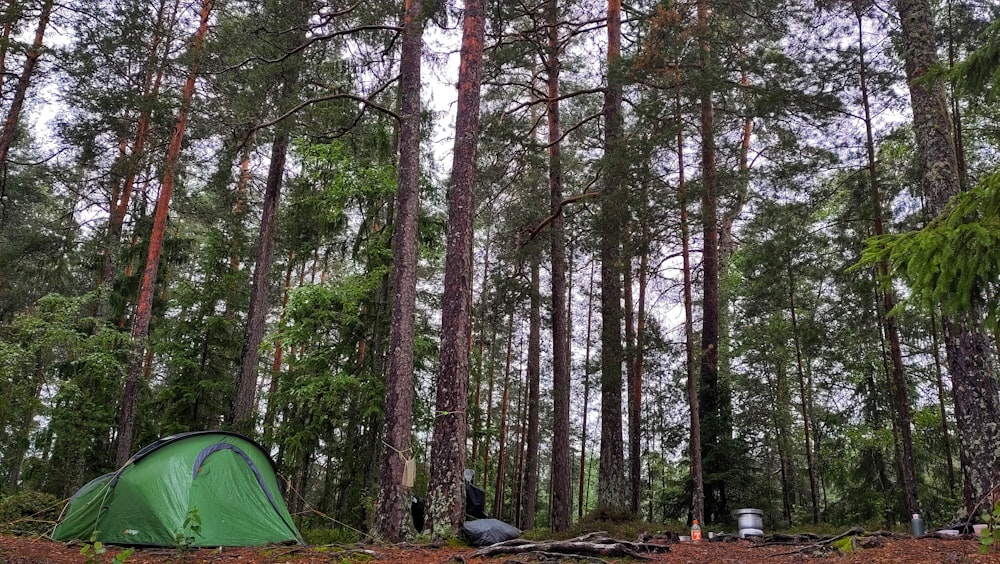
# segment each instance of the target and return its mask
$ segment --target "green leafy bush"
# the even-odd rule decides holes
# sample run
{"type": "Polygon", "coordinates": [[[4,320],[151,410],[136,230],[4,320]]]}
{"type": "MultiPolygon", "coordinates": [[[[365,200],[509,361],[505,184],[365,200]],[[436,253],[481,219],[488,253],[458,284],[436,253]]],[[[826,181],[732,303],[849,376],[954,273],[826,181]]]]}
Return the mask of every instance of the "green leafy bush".
{"type": "Polygon", "coordinates": [[[35,491],[26,491],[4,497],[0,501],[0,532],[30,535],[44,534],[51,530],[57,520],[61,506],[60,500],[51,494],[35,491]]]}

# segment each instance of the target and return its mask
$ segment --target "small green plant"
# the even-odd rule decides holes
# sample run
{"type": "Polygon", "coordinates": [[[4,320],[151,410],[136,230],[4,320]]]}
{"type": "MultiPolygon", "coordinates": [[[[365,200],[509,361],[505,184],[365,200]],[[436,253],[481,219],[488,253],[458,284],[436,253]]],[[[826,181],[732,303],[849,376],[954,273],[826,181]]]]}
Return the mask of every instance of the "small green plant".
{"type": "Polygon", "coordinates": [[[987,525],[986,529],[981,532],[980,539],[980,553],[984,554],[992,549],[1000,539],[1000,499],[993,503],[991,511],[983,514],[982,518],[987,525]]]}
{"type": "Polygon", "coordinates": [[[202,524],[200,516],[197,507],[194,507],[187,512],[181,527],[174,534],[175,546],[180,554],[182,554],[192,549],[198,537],[202,536],[201,532],[202,524]]]}
{"type": "MultiPolygon", "coordinates": [[[[97,538],[100,531],[94,531],[91,536],[90,541],[81,548],[80,552],[86,559],[84,564],[99,564],[102,560],[102,556],[107,552],[107,548],[97,538]]],[[[130,558],[135,549],[130,548],[113,555],[112,564],[124,564],[130,558]]]]}
{"type": "Polygon", "coordinates": [[[106,548],[104,547],[103,543],[97,540],[99,533],[100,532],[95,530],[92,534],[89,542],[84,544],[79,553],[86,558],[85,563],[88,564],[97,564],[100,560],[101,556],[106,552],[106,548]]]}

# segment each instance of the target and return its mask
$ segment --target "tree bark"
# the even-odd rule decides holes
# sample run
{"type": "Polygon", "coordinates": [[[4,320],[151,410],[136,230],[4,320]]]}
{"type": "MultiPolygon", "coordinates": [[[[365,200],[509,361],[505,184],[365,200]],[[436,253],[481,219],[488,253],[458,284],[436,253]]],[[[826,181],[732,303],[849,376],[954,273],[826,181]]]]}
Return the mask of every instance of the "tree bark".
{"type": "MultiPolygon", "coordinates": [[[[1000,394],[995,374],[995,361],[988,337],[982,326],[982,312],[974,309],[943,318],[942,322],[955,402],[956,422],[962,432],[959,436],[964,485],[963,504],[969,515],[977,515],[983,499],[1000,480],[1000,454],[996,438],[1000,432],[1000,394]]],[[[960,172],[945,88],[942,80],[926,80],[926,72],[938,64],[933,17],[928,0],[896,0],[902,31],[902,43],[911,104],[922,187],[932,215],[943,213],[950,199],[960,192],[960,172]]]]}
{"type": "Polygon", "coordinates": [[[598,487],[598,510],[603,518],[621,519],[626,517],[629,507],[627,492],[628,481],[624,466],[622,401],[623,387],[622,363],[624,359],[622,340],[622,270],[621,229],[625,216],[626,198],[621,186],[623,172],[626,168],[621,151],[622,121],[621,113],[622,89],[618,66],[621,52],[621,0],[609,0],[607,7],[608,44],[607,48],[608,74],[603,107],[605,127],[604,152],[604,185],[601,197],[600,225],[602,342],[601,379],[602,406],[600,459],[598,487]]]}
{"type": "MultiPolygon", "coordinates": [[[[720,276],[718,211],[713,91],[711,72],[711,50],[709,38],[709,23],[712,6],[710,0],[698,0],[697,17],[700,39],[702,84],[700,94],[700,115],[702,194],[703,264],[703,301],[699,398],[699,412],[701,423],[703,465],[710,475],[722,471],[724,414],[719,375],[720,276]]],[[[705,520],[712,523],[726,518],[726,483],[721,479],[713,478],[705,482],[705,520]]]]}
{"type": "Polygon", "coordinates": [[[409,514],[410,491],[402,483],[405,459],[397,453],[413,454],[410,450],[412,421],[414,340],[415,326],[420,173],[419,159],[421,96],[421,55],[423,40],[422,0],[406,0],[400,68],[401,119],[399,138],[399,158],[395,233],[393,241],[393,287],[392,316],[386,389],[385,440],[389,447],[384,450],[381,463],[378,498],[373,529],[376,536],[390,542],[401,542],[411,529],[409,514]]]}
{"type": "Polygon", "coordinates": [[[144,355],[150,325],[155,287],[164,238],[170,200],[175,180],[183,140],[196,84],[202,47],[208,31],[208,22],[214,0],[203,0],[200,13],[200,23],[191,45],[193,60],[184,87],[180,106],[166,157],[160,193],[157,202],[146,262],[143,274],[137,308],[131,331],[132,342],[127,375],[118,412],[118,428],[115,450],[115,464],[119,467],[124,465],[131,455],[142,372],[144,355]]]}
{"type": "Polygon", "coordinates": [[[441,325],[440,371],[437,383],[436,403],[431,453],[432,464],[428,500],[428,523],[434,535],[453,536],[464,523],[465,509],[462,475],[466,460],[466,418],[469,360],[472,232],[474,212],[473,192],[476,180],[476,162],[485,29],[485,14],[482,0],[467,0],[464,9],[463,35],[460,59],[452,184],[449,197],[448,229],[441,325]]]}
{"type": "Polygon", "coordinates": [[[567,531],[571,523],[572,502],[570,436],[570,374],[568,358],[566,283],[566,263],[564,219],[560,211],[563,197],[561,151],[561,130],[558,98],[559,94],[560,50],[558,0],[548,0],[545,5],[547,28],[548,32],[545,62],[548,99],[546,109],[548,135],[548,183],[550,199],[550,213],[554,216],[550,225],[552,326],[553,412],[552,463],[551,469],[552,489],[550,529],[557,532],[567,531]]]}

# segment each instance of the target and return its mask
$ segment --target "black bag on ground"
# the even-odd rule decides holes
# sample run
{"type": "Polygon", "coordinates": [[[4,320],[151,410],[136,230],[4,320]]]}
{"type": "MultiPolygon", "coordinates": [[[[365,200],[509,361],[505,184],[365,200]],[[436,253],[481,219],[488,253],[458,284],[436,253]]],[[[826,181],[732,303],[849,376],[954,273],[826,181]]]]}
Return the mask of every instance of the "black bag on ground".
{"type": "Polygon", "coordinates": [[[466,521],[461,530],[474,546],[485,546],[520,537],[521,531],[515,527],[497,519],[486,518],[472,521],[466,521]]]}

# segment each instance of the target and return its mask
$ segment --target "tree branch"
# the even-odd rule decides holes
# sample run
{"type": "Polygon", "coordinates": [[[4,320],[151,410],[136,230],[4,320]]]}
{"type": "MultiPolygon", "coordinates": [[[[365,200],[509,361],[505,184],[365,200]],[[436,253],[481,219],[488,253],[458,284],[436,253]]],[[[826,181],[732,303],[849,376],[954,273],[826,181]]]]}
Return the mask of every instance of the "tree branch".
{"type": "Polygon", "coordinates": [[[565,199],[560,202],[555,212],[546,218],[540,223],[530,230],[523,230],[529,233],[528,241],[532,240],[549,224],[561,215],[563,209],[566,205],[580,201],[585,199],[599,196],[601,192],[585,192],[565,199]]]}
{"type": "MultiPolygon", "coordinates": [[[[399,80],[399,75],[388,81],[372,93],[367,98],[352,94],[346,93],[338,93],[316,97],[303,101],[279,116],[271,120],[256,125],[249,129],[246,135],[246,140],[257,131],[277,124],[297,113],[299,111],[309,106],[317,103],[339,99],[345,99],[357,101],[365,106],[365,108],[371,108],[389,116],[398,121],[401,120],[400,116],[393,111],[372,101],[372,98],[383,91],[391,84],[399,80]]],[[[359,118],[355,119],[355,124],[359,118]]]]}
{"type": "Polygon", "coordinates": [[[531,106],[541,103],[546,103],[560,101],[582,95],[604,92],[604,88],[594,88],[588,89],[580,90],[564,94],[554,98],[550,98],[546,97],[538,98],[519,104],[512,109],[507,111],[506,113],[511,114],[531,106]]]}

